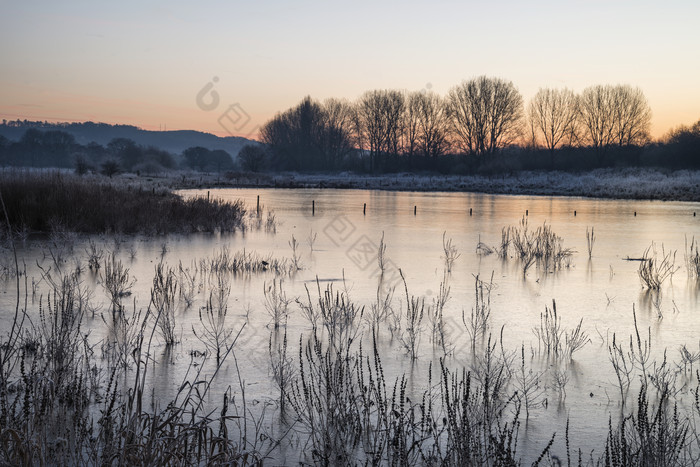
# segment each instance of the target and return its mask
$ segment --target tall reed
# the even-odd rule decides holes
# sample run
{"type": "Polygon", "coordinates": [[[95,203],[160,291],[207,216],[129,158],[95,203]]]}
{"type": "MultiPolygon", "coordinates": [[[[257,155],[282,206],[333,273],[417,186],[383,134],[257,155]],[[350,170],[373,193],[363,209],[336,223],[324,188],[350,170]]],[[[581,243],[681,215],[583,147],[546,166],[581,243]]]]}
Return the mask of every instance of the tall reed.
{"type": "Polygon", "coordinates": [[[698,244],[693,236],[689,246],[688,244],[686,235],[685,242],[685,262],[689,277],[696,280],[700,280],[700,250],[698,244]]]}
{"type": "Polygon", "coordinates": [[[229,277],[225,275],[217,275],[217,287],[209,293],[209,297],[204,307],[199,308],[199,332],[192,326],[193,333],[205,346],[209,352],[215,354],[217,365],[220,364],[222,356],[228,353],[232,344],[233,328],[229,327],[226,321],[228,310],[228,302],[231,289],[229,277]]]}
{"type": "Polygon", "coordinates": [[[178,287],[176,273],[170,268],[165,268],[164,264],[161,262],[155,266],[155,271],[151,293],[151,303],[155,310],[155,318],[162,338],[167,346],[171,346],[178,341],[176,333],[175,313],[177,306],[177,291],[178,287]]]}
{"type": "Polygon", "coordinates": [[[443,259],[445,263],[445,268],[448,273],[450,273],[455,262],[460,256],[458,249],[453,243],[452,238],[446,239],[446,232],[443,232],[442,240],[443,252],[443,259]]]}
{"type": "MultiPolygon", "coordinates": [[[[370,309],[367,317],[370,327],[378,329],[380,324],[387,320],[393,313],[392,303],[395,287],[391,286],[387,284],[387,271],[386,245],[384,241],[384,233],[382,233],[377,252],[377,263],[379,272],[377,278],[376,301],[370,305],[370,309]]],[[[392,334],[395,330],[390,327],[392,334]]]]}
{"type": "Polygon", "coordinates": [[[675,265],[675,261],[676,251],[666,253],[663,244],[660,256],[657,252],[656,246],[653,242],[645,251],[640,262],[638,273],[643,287],[652,290],[659,290],[664,281],[673,275],[674,272],[678,269],[675,265]]]}
{"type": "Polygon", "coordinates": [[[493,271],[490,280],[488,283],[480,279],[478,273],[475,277],[475,304],[471,311],[468,321],[463,308],[462,313],[462,320],[470,337],[472,351],[475,351],[478,341],[482,340],[488,333],[490,325],[491,303],[491,292],[494,286],[493,279],[493,271]]]}
{"type": "Polygon", "coordinates": [[[281,324],[286,322],[290,312],[289,305],[293,300],[287,298],[286,294],[283,288],[283,281],[280,279],[274,279],[271,284],[264,283],[264,294],[265,300],[264,305],[271,319],[271,323],[275,329],[278,329],[281,324]]]}
{"type": "Polygon", "coordinates": [[[102,275],[102,283],[110,298],[113,312],[117,312],[122,310],[121,299],[126,296],[130,295],[130,291],[136,280],[130,277],[129,268],[124,267],[120,259],[117,259],[116,255],[113,251],[104,262],[104,271],[102,275]]]}
{"type": "MultiPolygon", "coordinates": [[[[401,330],[399,339],[404,348],[413,361],[418,358],[418,348],[420,341],[423,328],[422,321],[426,311],[425,299],[409,295],[407,284],[402,271],[400,269],[400,274],[404,284],[406,302],[404,318],[405,318],[405,324],[401,330]]],[[[428,307],[428,314],[430,314],[430,307],[428,307]]]]}
{"type": "Polygon", "coordinates": [[[594,231],[594,227],[591,227],[589,232],[589,228],[587,226],[586,232],[587,246],[588,256],[590,260],[592,257],[593,247],[596,239],[594,231]]]}

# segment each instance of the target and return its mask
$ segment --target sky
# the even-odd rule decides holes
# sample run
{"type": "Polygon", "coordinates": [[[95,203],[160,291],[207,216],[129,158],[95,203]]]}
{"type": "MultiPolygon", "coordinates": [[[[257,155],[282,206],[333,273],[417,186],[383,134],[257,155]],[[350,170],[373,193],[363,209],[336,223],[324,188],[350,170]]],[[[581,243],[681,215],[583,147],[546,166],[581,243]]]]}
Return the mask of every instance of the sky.
{"type": "Polygon", "coordinates": [[[94,121],[129,124],[152,130],[192,129],[217,134],[255,137],[258,129],[267,119],[299,102],[306,95],[321,100],[331,97],[355,99],[369,89],[431,90],[443,95],[464,80],[484,75],[512,80],[527,102],[541,88],[568,88],[578,92],[595,84],[628,84],[642,88],[653,111],[652,135],[659,138],[671,128],[700,121],[700,0],[634,1],[397,1],[205,1],[76,1],[0,0],[0,118],[58,121],[94,121]]]}

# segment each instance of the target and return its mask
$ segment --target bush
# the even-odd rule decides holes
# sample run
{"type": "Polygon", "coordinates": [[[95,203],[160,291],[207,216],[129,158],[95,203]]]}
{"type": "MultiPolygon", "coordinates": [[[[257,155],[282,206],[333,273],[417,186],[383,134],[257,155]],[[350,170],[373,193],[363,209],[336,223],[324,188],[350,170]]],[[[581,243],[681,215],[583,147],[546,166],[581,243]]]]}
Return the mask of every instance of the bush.
{"type": "Polygon", "coordinates": [[[104,175],[110,178],[114,175],[118,174],[120,171],[120,167],[118,162],[114,160],[110,159],[105,161],[101,164],[101,168],[100,172],[104,175]]]}

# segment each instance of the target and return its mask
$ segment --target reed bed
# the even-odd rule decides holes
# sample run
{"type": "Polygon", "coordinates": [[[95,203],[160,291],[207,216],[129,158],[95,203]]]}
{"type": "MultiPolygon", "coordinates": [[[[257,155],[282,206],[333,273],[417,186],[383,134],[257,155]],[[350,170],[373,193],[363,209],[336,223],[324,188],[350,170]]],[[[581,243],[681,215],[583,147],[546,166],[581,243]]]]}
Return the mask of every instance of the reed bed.
{"type": "Polygon", "coordinates": [[[102,233],[151,234],[207,232],[235,232],[246,228],[245,219],[246,210],[241,202],[225,202],[217,199],[201,198],[184,199],[166,190],[152,190],[126,184],[113,180],[84,178],[59,172],[4,171],[0,173],[0,189],[9,221],[9,228],[13,231],[39,232],[66,231],[97,234],[102,233]]]}
{"type": "MultiPolygon", "coordinates": [[[[0,346],[0,462],[10,465],[179,465],[259,463],[263,454],[250,446],[256,446],[258,441],[249,441],[245,431],[232,432],[232,395],[227,391],[217,412],[207,410],[209,388],[220,367],[216,366],[210,377],[192,369],[172,400],[164,401],[148,397],[146,381],[152,367],[151,346],[156,326],[151,319],[153,312],[150,306],[145,312],[135,312],[128,318],[116,315],[114,345],[104,345],[102,350],[113,357],[120,352],[122,360],[104,369],[96,358],[94,350],[82,328],[85,312],[80,283],[76,274],[55,274],[45,278],[51,289],[38,303],[39,325],[29,325],[23,313],[17,313],[12,327],[0,346]]],[[[230,355],[235,344],[234,338],[222,359],[230,355]]],[[[169,274],[161,270],[158,281],[169,274]]]]}
{"type": "Polygon", "coordinates": [[[517,226],[503,227],[501,245],[498,250],[500,257],[506,259],[510,254],[520,260],[524,276],[532,265],[536,265],[545,270],[559,270],[569,265],[570,259],[575,251],[569,248],[563,248],[563,239],[554,233],[551,227],[545,223],[534,230],[530,229],[526,218],[523,218],[517,226]]]}
{"type": "Polygon", "coordinates": [[[653,242],[645,251],[640,262],[638,273],[643,287],[650,290],[659,290],[664,282],[674,274],[679,269],[675,265],[675,261],[676,251],[666,251],[662,244],[660,255],[657,250],[656,246],[653,242]]]}
{"type": "Polygon", "coordinates": [[[224,246],[218,251],[214,253],[213,257],[200,261],[199,267],[200,273],[208,272],[220,274],[240,274],[244,273],[251,274],[255,274],[271,272],[281,276],[294,274],[300,266],[298,262],[285,258],[276,258],[271,255],[262,256],[256,252],[243,249],[232,253],[228,247],[224,246]]]}

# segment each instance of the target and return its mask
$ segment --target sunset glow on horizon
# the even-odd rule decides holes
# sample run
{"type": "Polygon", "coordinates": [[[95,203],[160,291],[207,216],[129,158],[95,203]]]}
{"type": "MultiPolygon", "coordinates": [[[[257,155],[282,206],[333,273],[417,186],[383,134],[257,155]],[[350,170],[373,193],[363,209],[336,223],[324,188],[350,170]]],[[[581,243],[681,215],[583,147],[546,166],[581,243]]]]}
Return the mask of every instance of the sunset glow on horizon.
{"type": "Polygon", "coordinates": [[[541,1],[525,4],[507,0],[488,5],[478,2],[397,2],[340,4],[311,1],[294,2],[210,2],[196,5],[181,1],[145,5],[132,0],[115,4],[74,1],[57,3],[44,1],[4,2],[0,40],[0,120],[91,121],[132,125],[151,130],[191,129],[226,136],[230,134],[254,137],[259,125],[308,96],[321,100],[332,97],[354,100],[367,90],[388,88],[415,91],[428,88],[442,95],[461,81],[482,75],[502,77],[513,82],[527,103],[539,88],[568,88],[576,92],[595,84],[629,84],[643,90],[652,110],[652,137],[660,138],[672,128],[700,121],[700,35],[697,30],[700,3],[691,1],[650,2],[567,2],[541,1]],[[218,96],[217,105],[199,106],[197,95],[210,84],[204,95],[211,105],[213,92],[218,96]],[[225,115],[232,104],[234,115],[225,115]]]}

